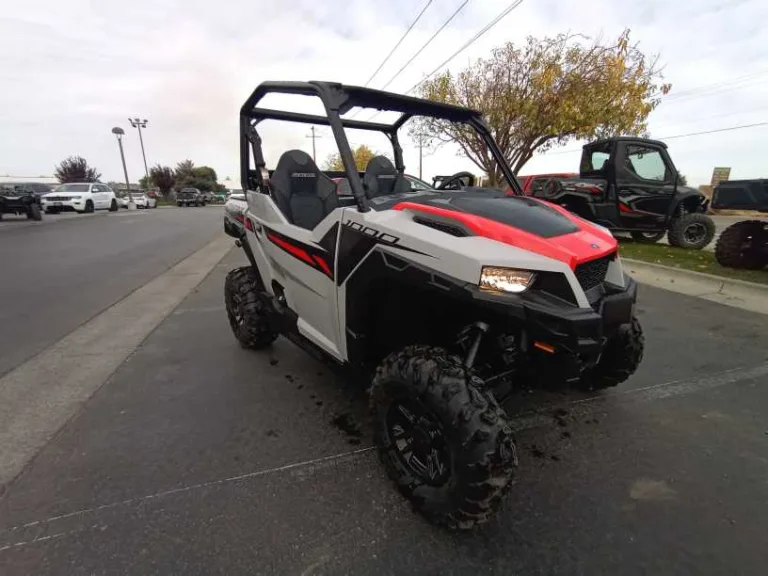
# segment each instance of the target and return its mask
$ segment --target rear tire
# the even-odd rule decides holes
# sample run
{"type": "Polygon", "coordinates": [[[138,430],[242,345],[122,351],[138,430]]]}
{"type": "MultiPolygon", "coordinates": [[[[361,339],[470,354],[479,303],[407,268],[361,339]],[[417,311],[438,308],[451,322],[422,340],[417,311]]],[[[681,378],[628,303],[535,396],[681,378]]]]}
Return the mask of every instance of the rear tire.
{"type": "Polygon", "coordinates": [[[116,200],[114,198],[111,202],[109,210],[111,212],[117,212],[119,208],[119,207],[116,200]]]}
{"type": "Polygon", "coordinates": [[[722,232],[715,247],[715,256],[718,263],[723,266],[739,269],[749,269],[754,270],[761,269],[768,264],[765,259],[766,249],[766,243],[768,243],[768,230],[766,230],[766,224],[760,221],[742,221],[732,225],[722,232]]]}
{"type": "Polygon", "coordinates": [[[716,227],[712,219],[704,213],[690,213],[674,219],[670,224],[668,235],[668,240],[670,245],[687,249],[695,249],[700,250],[709,244],[712,240],[716,231],[716,227]]]}
{"type": "Polygon", "coordinates": [[[467,529],[487,521],[494,513],[511,484],[517,459],[513,433],[505,413],[479,379],[469,376],[460,359],[439,348],[424,346],[410,346],[387,357],[377,369],[370,392],[370,404],[373,415],[375,440],[380,458],[389,476],[414,507],[432,521],[452,528],[467,529]]]}
{"type": "Polygon", "coordinates": [[[643,358],[644,352],[644,337],[642,328],[637,318],[633,317],[631,323],[621,326],[618,333],[608,340],[603,350],[598,364],[585,372],[576,387],[586,390],[597,390],[615,386],[627,380],[638,368],[643,358]]]}
{"type": "Polygon", "coordinates": [[[257,275],[251,266],[234,269],[229,272],[225,281],[225,304],[230,325],[233,333],[243,348],[254,349],[264,348],[270,344],[278,337],[278,333],[272,330],[268,321],[264,303],[259,296],[260,282],[257,275]]]}
{"type": "Polygon", "coordinates": [[[650,244],[656,243],[665,237],[666,231],[656,232],[641,232],[635,231],[630,233],[633,240],[639,243],[643,243],[650,244]]]}
{"type": "Polygon", "coordinates": [[[42,221],[42,213],[37,203],[31,204],[27,213],[27,218],[31,220],[38,221],[42,221]]]}

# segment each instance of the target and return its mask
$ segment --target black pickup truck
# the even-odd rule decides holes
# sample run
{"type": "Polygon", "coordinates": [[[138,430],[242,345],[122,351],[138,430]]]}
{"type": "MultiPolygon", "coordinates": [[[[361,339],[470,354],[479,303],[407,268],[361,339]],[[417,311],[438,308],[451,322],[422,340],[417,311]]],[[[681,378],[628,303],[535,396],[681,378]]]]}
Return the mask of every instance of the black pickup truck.
{"type": "Polygon", "coordinates": [[[176,202],[178,207],[187,206],[205,206],[205,198],[201,192],[201,191],[195,188],[182,188],[176,195],[176,202]]]}
{"type": "Polygon", "coordinates": [[[615,137],[595,141],[584,146],[578,178],[547,178],[543,185],[531,187],[532,195],[564,207],[583,218],[601,225],[614,232],[629,232],[637,242],[656,242],[667,234],[670,245],[691,249],[701,249],[710,243],[715,233],[715,224],[707,214],[708,200],[700,191],[681,184],[677,171],[663,142],[638,137],[615,137]]]}

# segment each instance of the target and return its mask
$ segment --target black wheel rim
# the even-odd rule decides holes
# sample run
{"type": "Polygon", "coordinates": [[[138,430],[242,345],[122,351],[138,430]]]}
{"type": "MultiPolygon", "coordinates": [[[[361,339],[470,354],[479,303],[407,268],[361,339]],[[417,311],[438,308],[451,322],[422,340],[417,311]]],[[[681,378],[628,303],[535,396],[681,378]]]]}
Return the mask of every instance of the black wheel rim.
{"type": "Polygon", "coordinates": [[[697,222],[688,225],[684,231],[684,235],[686,242],[691,244],[698,243],[706,237],[707,231],[706,227],[702,224],[697,222]]]}
{"type": "Polygon", "coordinates": [[[393,402],[387,412],[386,423],[390,441],[398,457],[411,473],[428,485],[439,486],[447,481],[451,474],[450,452],[439,422],[420,402],[409,399],[401,399],[393,402]]]}

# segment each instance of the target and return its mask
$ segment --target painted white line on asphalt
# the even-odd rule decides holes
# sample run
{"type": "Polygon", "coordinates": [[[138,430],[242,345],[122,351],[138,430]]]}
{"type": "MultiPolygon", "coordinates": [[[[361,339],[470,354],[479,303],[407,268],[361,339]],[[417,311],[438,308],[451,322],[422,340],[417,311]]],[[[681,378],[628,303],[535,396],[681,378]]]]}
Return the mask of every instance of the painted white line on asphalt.
{"type": "MultiPolygon", "coordinates": [[[[591,405],[611,400],[639,402],[637,401],[653,401],[682,396],[744,381],[768,376],[768,362],[757,366],[736,368],[712,375],[686,380],[679,380],[620,392],[606,393],[557,405],[550,405],[537,412],[512,418],[512,426],[516,432],[534,428],[554,425],[554,419],[550,414],[559,408],[584,407],[586,413],[596,408],[591,405]]],[[[49,524],[58,521],[120,507],[132,505],[169,496],[284,472],[300,472],[302,477],[329,466],[373,451],[376,447],[370,446],[342,453],[247,473],[216,480],[181,487],[83,509],[41,520],[31,522],[0,531],[0,535],[13,533],[49,524]]]]}
{"type": "Polygon", "coordinates": [[[18,475],[26,464],[78,410],[140,344],[183,300],[209,274],[232,247],[231,239],[222,234],[207,245],[124,298],[31,359],[0,378],[0,485],[5,485],[18,475]]]}
{"type": "MultiPolygon", "coordinates": [[[[180,487],[151,494],[80,510],[21,525],[3,530],[0,534],[4,534],[35,527],[61,520],[83,515],[102,511],[118,507],[131,505],[168,496],[239,481],[256,478],[276,473],[291,471],[302,468],[307,468],[314,470],[352,458],[358,455],[372,451],[375,447],[365,447],[347,452],[314,459],[256,471],[239,475],[197,484],[180,487]]],[[[0,548],[1,551],[10,547],[0,548]]]]}
{"type": "Polygon", "coordinates": [[[513,427],[516,431],[520,431],[538,427],[552,425],[555,420],[552,415],[559,409],[566,409],[582,406],[586,409],[581,415],[593,411],[592,404],[604,403],[611,400],[639,402],[661,400],[669,398],[688,395],[727,385],[768,376],[768,362],[754,367],[741,367],[714,374],[691,379],[673,381],[624,391],[619,390],[605,393],[599,393],[590,397],[571,401],[561,404],[553,404],[529,414],[519,415],[513,419],[513,427]]]}

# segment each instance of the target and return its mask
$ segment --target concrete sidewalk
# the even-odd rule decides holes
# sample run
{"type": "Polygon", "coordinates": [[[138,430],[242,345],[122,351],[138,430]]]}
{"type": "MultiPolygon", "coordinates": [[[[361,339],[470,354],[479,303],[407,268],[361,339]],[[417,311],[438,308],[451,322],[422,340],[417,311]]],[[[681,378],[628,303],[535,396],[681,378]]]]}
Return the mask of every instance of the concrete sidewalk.
{"type": "Polygon", "coordinates": [[[640,283],[703,299],[733,307],[762,314],[768,314],[768,285],[761,284],[691,271],[635,260],[623,258],[622,260],[626,272],[640,283]]]}

